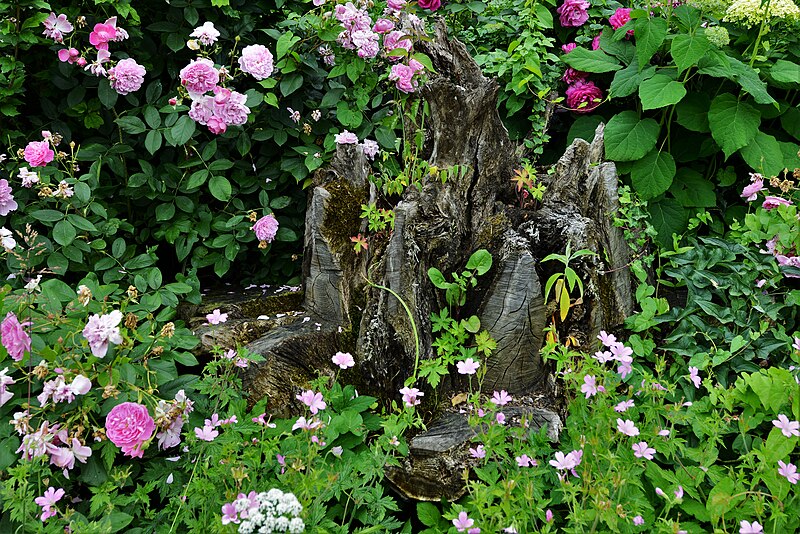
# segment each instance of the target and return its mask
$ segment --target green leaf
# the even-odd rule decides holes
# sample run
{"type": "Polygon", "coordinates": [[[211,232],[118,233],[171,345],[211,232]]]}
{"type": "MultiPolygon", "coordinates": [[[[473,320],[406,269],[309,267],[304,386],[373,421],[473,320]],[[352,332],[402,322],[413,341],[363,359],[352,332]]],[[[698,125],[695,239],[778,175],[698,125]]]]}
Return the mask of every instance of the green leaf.
{"type": "Polygon", "coordinates": [[[676,107],[678,124],[689,130],[702,133],[709,132],[708,113],[710,105],[710,97],[704,93],[689,93],[676,107]]]}
{"type": "Polygon", "coordinates": [[[394,150],[397,138],[394,131],[384,126],[380,126],[375,131],[375,137],[379,144],[384,148],[390,150],[394,150]]]}
{"type": "Polygon", "coordinates": [[[678,68],[678,74],[689,68],[696,65],[700,59],[710,50],[711,44],[705,36],[698,33],[691,34],[685,33],[679,33],[673,38],[670,50],[672,56],[678,68]]]}
{"type": "Polygon", "coordinates": [[[779,142],[779,145],[782,151],[784,166],[789,169],[795,169],[800,168],[800,155],[797,154],[800,152],[800,147],[798,144],[789,142],[779,142]]]}
{"type": "Polygon", "coordinates": [[[647,208],[650,215],[651,223],[658,233],[657,237],[660,244],[665,247],[672,248],[672,237],[673,233],[681,235],[687,228],[689,219],[689,211],[682,206],[677,200],[670,198],[663,198],[656,201],[648,202],[647,208]]]}
{"type": "Polygon", "coordinates": [[[276,241],[289,242],[298,241],[298,235],[293,229],[282,227],[278,229],[276,236],[276,241]]]}
{"type": "Polygon", "coordinates": [[[690,207],[716,207],[716,200],[715,187],[713,183],[705,179],[699,172],[686,168],[682,168],[677,171],[676,176],[670,191],[673,195],[683,206],[690,207]]]}
{"type": "Polygon", "coordinates": [[[725,93],[714,98],[709,109],[708,115],[709,125],[713,138],[721,147],[727,158],[738,149],[748,144],[755,136],[760,125],[760,115],[758,111],[745,102],[738,100],[733,94],[725,93]]]}
{"type": "Polygon", "coordinates": [[[289,50],[293,45],[300,41],[300,37],[296,37],[290,31],[281,35],[277,41],[276,46],[276,59],[282,58],[289,50]]]}
{"type": "Polygon", "coordinates": [[[605,150],[607,158],[616,161],[635,161],[642,158],[655,147],[660,130],[659,124],[654,120],[650,118],[639,120],[637,113],[633,111],[624,111],[611,118],[605,128],[605,150]]]}
{"type": "Polygon", "coordinates": [[[112,256],[115,258],[120,258],[125,253],[127,244],[123,238],[116,238],[112,245],[112,256]]]}
{"type": "Polygon", "coordinates": [[[631,167],[631,178],[633,187],[644,201],[656,197],[669,189],[676,172],[676,166],[673,158],[669,153],[663,152],[654,149],[631,167]]]}
{"type": "Polygon", "coordinates": [[[98,230],[93,223],[83,217],[76,214],[68,214],[66,218],[70,223],[78,229],[90,232],[97,232],[98,230]]]}
{"type": "Polygon", "coordinates": [[[74,226],[69,221],[63,220],[55,224],[53,231],[53,238],[59,245],[66,246],[72,243],[77,235],[77,232],[74,226]]]}
{"type": "Polygon", "coordinates": [[[291,94],[301,87],[303,83],[303,76],[296,72],[295,72],[288,75],[281,80],[280,87],[281,92],[285,97],[291,94]]]}
{"type": "Polygon", "coordinates": [[[156,130],[152,130],[147,133],[145,140],[145,147],[152,156],[158,151],[161,146],[162,142],[162,136],[160,132],[156,130]]]}
{"type": "Polygon", "coordinates": [[[119,94],[111,88],[109,82],[106,78],[102,78],[98,85],[98,97],[103,106],[109,109],[113,107],[117,101],[119,94]]]}
{"type": "Polygon", "coordinates": [[[182,115],[171,129],[171,134],[176,145],[182,145],[186,144],[195,132],[196,124],[194,120],[187,115],[182,115]]]}
{"type": "Polygon", "coordinates": [[[481,325],[480,321],[478,317],[473,315],[466,319],[461,319],[461,326],[463,326],[466,331],[475,334],[480,330],[481,325]]]}
{"type": "Polygon", "coordinates": [[[221,201],[225,201],[229,200],[232,192],[232,186],[226,177],[216,175],[211,177],[209,184],[209,190],[214,197],[221,201]]]}
{"type": "Polygon", "coordinates": [[[440,270],[434,267],[428,268],[428,276],[434,286],[440,289],[447,289],[451,284],[447,282],[440,270]]]}
{"type": "Polygon", "coordinates": [[[345,90],[344,88],[335,88],[328,91],[323,98],[321,102],[320,107],[324,108],[333,107],[340,101],[345,90]]]}
{"type": "Polygon", "coordinates": [[[193,173],[189,178],[187,182],[184,187],[184,190],[192,190],[201,186],[205,183],[208,178],[210,173],[207,169],[202,169],[193,173]]]}
{"type": "Polygon", "coordinates": [[[603,117],[596,115],[584,115],[577,118],[571,126],[567,135],[567,144],[569,145],[577,138],[583,139],[590,143],[594,139],[595,133],[598,125],[604,120],[603,117]]]}
{"type": "Polygon", "coordinates": [[[643,81],[639,88],[639,95],[642,105],[642,110],[656,109],[680,102],[687,92],[683,84],[674,80],[669,76],[662,74],[655,74],[652,78],[643,81]]]}
{"type": "Polygon", "coordinates": [[[597,73],[602,73],[615,71],[622,68],[618,61],[601,50],[590,50],[579,47],[562,56],[563,61],[573,68],[584,72],[597,73]]]}
{"type": "Polygon", "coordinates": [[[172,203],[167,203],[165,204],[161,204],[156,207],[155,213],[156,217],[156,221],[166,221],[171,220],[175,213],[175,205],[172,203]]]}
{"type": "Polygon", "coordinates": [[[783,153],[779,144],[775,137],[759,131],[749,143],[738,150],[747,164],[754,170],[768,177],[780,174],[784,167],[783,153]]]}
{"type": "Polygon", "coordinates": [[[707,504],[707,509],[713,520],[717,520],[723,516],[745,498],[743,492],[735,492],[735,483],[731,478],[725,477],[710,491],[707,504]],[[738,493],[738,495],[734,497],[734,493],[738,493]]]}
{"type": "Polygon", "coordinates": [[[159,113],[157,109],[153,106],[148,106],[144,109],[143,114],[148,126],[153,129],[158,129],[161,125],[161,118],[159,113]]]}
{"type": "Polygon", "coordinates": [[[770,69],[770,74],[774,80],[783,83],[789,83],[800,84],[800,65],[789,61],[780,59],[776,61],[774,65],[770,69]]]}
{"type": "Polygon", "coordinates": [[[485,249],[479,249],[471,255],[467,263],[466,268],[472,270],[476,270],[477,275],[480,276],[484,274],[490,270],[492,265],[492,255],[485,249]]]}
{"type": "Polygon", "coordinates": [[[756,103],[763,104],[775,104],[776,102],[772,96],[767,92],[767,85],[760,77],[758,73],[750,66],[734,58],[730,57],[728,58],[733,74],[733,79],[746,91],[751,94],[756,103]]]}
{"type": "Polygon", "coordinates": [[[616,72],[609,89],[609,94],[615,98],[620,98],[629,96],[637,92],[639,87],[643,81],[653,77],[656,71],[656,66],[649,66],[644,69],[639,69],[639,64],[635,57],[629,66],[616,72]]]}
{"type": "Polygon", "coordinates": [[[789,108],[780,118],[781,124],[784,130],[798,140],[800,140],[800,109],[796,108],[789,108]]]}
{"type": "Polygon", "coordinates": [[[438,526],[441,516],[441,515],[438,509],[434,504],[427,502],[419,502],[417,505],[417,515],[420,522],[427,527],[434,527],[438,526]]]}
{"type": "Polygon", "coordinates": [[[127,133],[134,134],[134,135],[143,133],[146,129],[146,127],[143,121],[137,117],[127,116],[116,118],[115,122],[119,125],[121,129],[127,133]]]}
{"type": "Polygon", "coordinates": [[[634,27],[634,34],[636,42],[636,52],[640,70],[647,64],[663,42],[667,35],[667,20],[659,16],[660,17],[644,18],[636,19],[634,27]]]}
{"type": "Polygon", "coordinates": [[[49,209],[45,209],[43,210],[36,210],[30,213],[31,217],[36,220],[41,221],[48,222],[52,222],[59,221],[65,217],[64,213],[55,210],[49,209]]]}

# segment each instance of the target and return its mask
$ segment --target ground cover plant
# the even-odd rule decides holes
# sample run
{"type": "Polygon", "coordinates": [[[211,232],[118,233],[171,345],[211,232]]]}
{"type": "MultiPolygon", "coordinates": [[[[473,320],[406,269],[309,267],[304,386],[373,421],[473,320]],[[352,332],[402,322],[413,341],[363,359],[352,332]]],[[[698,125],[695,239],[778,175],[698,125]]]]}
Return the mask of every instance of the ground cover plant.
{"type": "MultiPolygon", "coordinates": [[[[4,284],[0,291],[0,525],[2,532],[729,532],[792,532],[800,530],[797,444],[800,437],[800,232],[798,228],[800,8],[790,0],[650,3],[512,0],[387,2],[174,0],[168,4],[140,1],[53,2],[0,0],[0,223],[4,284]],[[442,16],[453,34],[467,42],[482,69],[500,80],[499,111],[526,159],[515,176],[520,206],[541,200],[543,186],[535,175],[571,141],[606,121],[605,156],[621,170],[623,208],[614,216],[634,250],[638,311],[614,332],[604,332],[581,352],[550,328],[545,354],[565,395],[564,428],[557,443],[503,413],[513,396],[481,387],[495,345],[475,316],[460,318],[455,311],[476,296],[471,290],[493,264],[488,251],[476,251],[460,273],[427,273],[448,304],[431,318],[439,358],[417,362],[392,400],[362,395],[349,383],[355,360],[349,352],[330,353],[331,367],[294,393],[304,412],[290,419],[272,418],[267,400],[249,403],[237,372],[261,358],[240,347],[218,347],[211,358],[197,360],[197,338],[177,317],[178,302],[199,303],[202,289],[219,281],[296,283],[306,188],[340,145],[358,145],[372,164],[376,201],[359,207],[368,232],[350,237],[356,254],[393,230],[393,207],[405,189],[471,171],[460,167],[437,169],[425,163],[425,103],[417,96],[433,67],[418,45],[429,38],[434,16],[442,16]],[[457,502],[406,503],[389,490],[383,471],[408,453],[407,437],[423,428],[437,401],[430,392],[446,375],[462,375],[460,405],[477,434],[469,444],[471,470],[464,473],[467,494],[457,502]]],[[[568,261],[586,252],[568,250],[549,259],[565,264],[546,284],[563,322],[583,287],[568,261]]],[[[214,310],[207,322],[225,323],[225,310],[214,310]]]]}

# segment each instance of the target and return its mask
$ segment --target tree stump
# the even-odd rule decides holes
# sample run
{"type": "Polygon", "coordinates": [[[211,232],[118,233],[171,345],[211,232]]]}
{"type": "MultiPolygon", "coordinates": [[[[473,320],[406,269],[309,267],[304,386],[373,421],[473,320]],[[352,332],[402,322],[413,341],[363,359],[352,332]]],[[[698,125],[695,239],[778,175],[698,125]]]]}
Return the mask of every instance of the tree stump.
{"type": "MultiPolygon", "coordinates": [[[[303,320],[275,327],[246,347],[266,357],[264,363],[252,366],[242,375],[254,401],[268,395],[270,409],[281,415],[300,409],[293,395],[319,372],[335,375],[331,357],[338,350],[353,352],[357,365],[339,377],[385,402],[400,399],[399,391],[413,371],[417,340],[422,358],[435,358],[430,315],[446,306],[444,297],[426,276],[433,266],[446,273],[461,271],[472,252],[483,247],[493,253],[493,267],[470,294],[463,314],[476,314],[498,346],[487,360],[483,391],[505,390],[515,396],[553,397],[554,381],[540,355],[544,330],[555,311],[543,302],[543,283],[560,268],[555,262],[540,262],[546,255],[563,252],[568,243],[573,251],[587,248],[597,255],[581,257],[571,265],[583,280],[585,291],[581,302],[575,302],[559,331],[591,351],[598,331],[620,325],[633,308],[628,251],[621,230],[612,225],[613,213],[618,209],[617,176],[613,163],[603,162],[603,125],[599,126],[591,144],[577,138],[549,174],[539,178],[548,188],[539,207],[516,207],[512,176],[520,164],[496,109],[498,83],[484,77],[462,43],[447,38],[445,26],[439,23],[434,40],[420,44],[436,69],[420,93],[430,106],[425,149],[430,164],[442,170],[457,165],[469,168],[445,181],[428,175],[420,189],[409,187],[395,208],[395,228],[385,240],[356,255],[350,237],[367,232],[359,208],[377,195],[368,179],[369,165],[358,145],[339,146],[330,167],[317,172],[309,195],[304,245],[303,320]],[[389,292],[367,284],[367,280],[395,291],[410,308],[419,340],[401,303],[389,292]]],[[[431,405],[427,394],[421,409],[444,418],[412,441],[412,457],[406,461],[406,470],[390,477],[405,493],[422,499],[457,495],[455,480],[465,465],[463,454],[472,431],[431,405]],[[437,480],[449,480],[437,491],[437,480]],[[446,440],[438,430],[448,427],[446,440]]],[[[438,399],[467,388],[463,378],[453,372],[439,387],[438,399]]],[[[556,429],[559,416],[544,409],[539,422],[556,429]]]]}

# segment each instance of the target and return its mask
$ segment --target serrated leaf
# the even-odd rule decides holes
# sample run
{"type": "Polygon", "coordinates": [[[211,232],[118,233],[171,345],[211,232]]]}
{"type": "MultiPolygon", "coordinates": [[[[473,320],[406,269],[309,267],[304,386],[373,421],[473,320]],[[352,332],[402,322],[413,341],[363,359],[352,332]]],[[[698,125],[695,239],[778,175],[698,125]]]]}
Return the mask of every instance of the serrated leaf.
{"type": "Polygon", "coordinates": [[[634,33],[636,41],[636,52],[639,68],[642,69],[647,64],[663,42],[667,35],[667,20],[661,17],[637,18],[634,25],[634,33]]]}
{"type": "Polygon", "coordinates": [[[708,113],[710,105],[710,97],[703,93],[689,93],[676,106],[678,124],[689,130],[702,133],[709,132],[708,113]]]}
{"type": "Polygon", "coordinates": [[[622,68],[618,61],[601,50],[590,50],[579,47],[572,50],[567,54],[563,55],[561,59],[570,66],[580,71],[595,73],[602,73],[615,71],[622,68]]]}
{"type": "Polygon", "coordinates": [[[209,191],[214,197],[221,201],[225,201],[229,200],[232,192],[232,187],[228,179],[222,176],[211,176],[209,183],[209,191]]]}
{"type": "Polygon", "coordinates": [[[150,130],[147,134],[145,138],[145,147],[152,156],[158,151],[161,146],[162,142],[162,136],[160,132],[156,130],[150,130]]]}
{"type": "Polygon", "coordinates": [[[634,59],[629,66],[616,72],[609,89],[609,94],[615,98],[620,98],[629,96],[636,93],[642,82],[650,78],[656,73],[656,66],[649,66],[640,70],[638,60],[634,59]]]}
{"type": "Polygon", "coordinates": [[[685,33],[680,33],[673,38],[670,49],[670,52],[678,68],[679,73],[697,64],[700,59],[710,50],[711,44],[705,36],[698,33],[691,34],[685,33]]]}
{"type": "Polygon", "coordinates": [[[775,104],[776,102],[772,96],[767,92],[767,85],[760,77],[758,73],[750,66],[734,58],[730,57],[728,58],[733,74],[733,80],[737,82],[744,90],[751,94],[756,103],[763,104],[775,104]]]}
{"type": "Polygon", "coordinates": [[[707,180],[699,172],[686,168],[682,168],[677,171],[672,187],[671,186],[670,191],[677,200],[685,207],[712,207],[716,206],[716,200],[715,187],[713,183],[707,180]]]}
{"type": "Polygon", "coordinates": [[[53,229],[53,239],[59,244],[63,246],[71,245],[77,235],[77,232],[74,226],[69,222],[65,220],[57,222],[53,229]]]}
{"type": "Polygon", "coordinates": [[[685,96],[687,92],[683,84],[674,80],[669,76],[662,74],[656,74],[651,78],[643,81],[639,88],[639,95],[642,105],[642,110],[656,109],[670,105],[677,104],[685,96]]]}
{"type": "Polygon", "coordinates": [[[441,516],[441,515],[438,509],[434,504],[427,502],[419,502],[417,505],[417,516],[420,522],[427,527],[434,527],[438,526],[441,516]]]}
{"type": "Polygon", "coordinates": [[[115,122],[119,125],[122,130],[126,132],[134,135],[143,133],[146,129],[146,127],[143,121],[137,117],[127,116],[116,118],[115,122]]]}
{"type": "Polygon", "coordinates": [[[789,108],[780,118],[781,124],[784,130],[798,140],[800,140],[800,109],[796,108],[789,108]]]}
{"type": "Polygon", "coordinates": [[[641,159],[655,147],[661,127],[655,120],[648,118],[641,121],[635,111],[625,111],[616,115],[609,120],[605,130],[605,149],[607,158],[616,161],[633,161],[641,159]]]}
{"type": "Polygon", "coordinates": [[[196,124],[192,118],[187,115],[182,115],[171,129],[171,132],[175,145],[183,145],[189,141],[194,133],[196,128],[196,124]]]}
{"type": "Polygon", "coordinates": [[[800,83],[800,66],[796,63],[781,59],[776,61],[774,65],[770,69],[770,75],[777,81],[783,83],[793,83],[797,84],[800,83]]]}
{"type": "Polygon", "coordinates": [[[783,153],[775,137],[759,131],[746,145],[739,149],[739,153],[748,165],[754,170],[768,177],[779,175],[784,168],[783,153]]]}
{"type": "Polygon", "coordinates": [[[657,239],[662,246],[667,247],[672,247],[672,234],[682,234],[686,229],[688,225],[689,215],[689,211],[680,204],[677,200],[670,198],[663,198],[656,201],[648,202],[647,208],[650,215],[651,224],[658,233],[657,239]]]}
{"type": "Polygon", "coordinates": [[[634,188],[643,200],[652,199],[665,192],[671,185],[676,172],[676,166],[673,158],[669,153],[663,152],[654,149],[631,167],[631,180],[634,188]]]}
{"type": "Polygon", "coordinates": [[[726,159],[737,150],[746,145],[754,138],[760,125],[760,113],[748,103],[738,100],[733,94],[725,93],[714,98],[709,109],[708,115],[709,125],[713,138],[721,147],[725,155],[726,159]]]}

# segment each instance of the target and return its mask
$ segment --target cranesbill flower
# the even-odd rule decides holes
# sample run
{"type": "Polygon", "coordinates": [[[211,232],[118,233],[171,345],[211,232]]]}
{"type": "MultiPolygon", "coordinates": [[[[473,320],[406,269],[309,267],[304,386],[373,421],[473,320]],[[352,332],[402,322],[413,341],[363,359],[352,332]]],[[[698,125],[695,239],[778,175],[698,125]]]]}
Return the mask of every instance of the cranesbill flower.
{"type": "Polygon", "coordinates": [[[778,461],[779,468],[778,473],[782,476],[786,477],[788,481],[792,484],[796,484],[800,479],[800,473],[797,472],[797,468],[794,464],[790,463],[787,464],[782,461],[778,461]]]}
{"type": "Polygon", "coordinates": [[[674,496],[675,494],[676,499],[682,499],[682,498],[684,494],[684,490],[681,485],[679,485],[677,490],[674,491],[674,496]]]}
{"type": "Polygon", "coordinates": [[[500,406],[504,406],[514,399],[504,390],[499,391],[501,392],[494,391],[492,398],[489,400],[494,404],[500,406]]]}
{"type": "Polygon", "coordinates": [[[471,358],[467,358],[466,360],[457,362],[456,367],[457,365],[458,373],[461,374],[471,375],[475,374],[480,366],[480,362],[476,361],[471,358]]]}
{"type": "Polygon", "coordinates": [[[693,384],[695,388],[699,388],[701,383],[701,379],[699,376],[699,368],[691,366],[689,368],[689,378],[693,384]]]}
{"type": "Polygon", "coordinates": [[[626,411],[630,408],[634,406],[635,404],[633,399],[628,399],[630,400],[623,401],[617,404],[614,408],[615,412],[622,413],[626,411]]]}
{"type": "Polygon", "coordinates": [[[655,449],[648,446],[647,442],[642,441],[633,445],[632,448],[636,457],[640,458],[644,458],[648,460],[653,460],[653,455],[657,452],[655,449]]]}
{"type": "Polygon", "coordinates": [[[453,525],[456,527],[458,532],[463,532],[473,526],[474,520],[469,518],[466,512],[463,511],[459,513],[458,517],[452,520],[453,525]]]}
{"type": "Polygon", "coordinates": [[[486,454],[486,452],[484,447],[481,443],[481,445],[479,445],[475,448],[471,448],[469,449],[470,455],[474,458],[481,459],[485,458],[486,454]]]}
{"type": "Polygon", "coordinates": [[[519,467],[534,467],[538,465],[537,461],[535,459],[531,459],[527,454],[524,454],[515,458],[515,459],[519,467]]]}
{"type": "Polygon", "coordinates": [[[219,309],[215,309],[210,313],[206,315],[207,321],[212,325],[217,325],[226,322],[228,317],[228,313],[221,313],[219,309]]]}
{"type": "Polygon", "coordinates": [[[581,387],[581,392],[585,394],[585,398],[587,399],[597,394],[598,390],[596,383],[596,377],[593,375],[584,375],[584,383],[581,387]]]}
{"type": "Polygon", "coordinates": [[[760,534],[764,532],[762,526],[756,521],[751,523],[745,520],[741,520],[739,534],[760,534]]]}
{"type": "Polygon", "coordinates": [[[639,430],[631,420],[622,420],[621,418],[617,418],[617,430],[622,433],[626,435],[631,437],[639,435],[639,430]]]}
{"type": "Polygon", "coordinates": [[[796,421],[790,421],[787,416],[783,414],[779,414],[778,419],[772,421],[775,427],[780,429],[784,436],[789,437],[796,436],[800,436],[800,422],[796,421]]]}
{"type": "Polygon", "coordinates": [[[420,402],[419,397],[425,396],[422,392],[416,388],[403,387],[400,391],[402,395],[403,400],[406,406],[411,407],[418,405],[420,402]]]}
{"type": "Polygon", "coordinates": [[[218,431],[214,429],[214,427],[205,424],[202,428],[198,427],[194,428],[194,432],[197,438],[200,440],[211,442],[219,435],[218,431]]]}
{"type": "Polygon", "coordinates": [[[347,369],[354,366],[355,364],[353,356],[350,353],[338,352],[332,357],[332,362],[337,365],[342,369],[347,369]]]}
{"type": "Polygon", "coordinates": [[[324,410],[327,406],[321,392],[315,392],[311,390],[307,390],[300,394],[296,395],[296,399],[300,400],[304,404],[309,407],[311,414],[317,414],[319,410],[324,410]]]}
{"type": "Polygon", "coordinates": [[[57,515],[57,511],[53,508],[60,499],[64,496],[65,492],[63,488],[56,489],[50,486],[43,496],[38,497],[33,500],[38,505],[42,507],[41,521],[45,521],[50,517],[57,515]]]}

